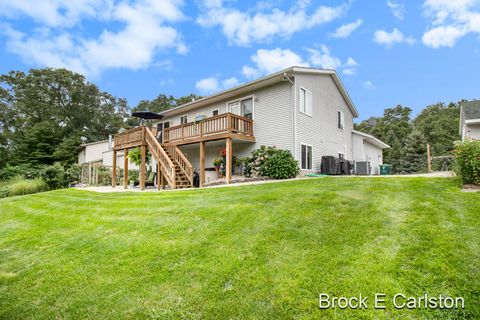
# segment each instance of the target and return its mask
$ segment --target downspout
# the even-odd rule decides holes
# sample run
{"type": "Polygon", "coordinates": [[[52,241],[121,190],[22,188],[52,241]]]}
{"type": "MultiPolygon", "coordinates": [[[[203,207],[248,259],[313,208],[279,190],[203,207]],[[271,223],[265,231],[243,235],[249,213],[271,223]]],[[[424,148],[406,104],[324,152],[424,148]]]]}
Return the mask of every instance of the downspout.
{"type": "Polygon", "coordinates": [[[293,77],[293,82],[291,79],[286,72],[285,74],[284,72],[284,80],[285,80],[291,83],[292,87],[293,111],[293,118],[292,116],[293,122],[292,126],[293,128],[293,136],[292,134],[293,145],[292,143],[293,152],[292,152],[294,159],[298,160],[297,158],[296,137],[297,118],[296,115],[297,115],[296,110],[296,79],[297,78],[293,77]]]}

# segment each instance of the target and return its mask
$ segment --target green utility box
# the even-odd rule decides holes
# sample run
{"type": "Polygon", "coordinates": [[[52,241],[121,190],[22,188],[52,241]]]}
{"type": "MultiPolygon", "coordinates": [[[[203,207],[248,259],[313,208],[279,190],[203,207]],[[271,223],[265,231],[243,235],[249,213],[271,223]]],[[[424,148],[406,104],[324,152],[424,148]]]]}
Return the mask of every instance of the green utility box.
{"type": "Polygon", "coordinates": [[[392,165],[388,164],[383,164],[381,165],[380,166],[380,175],[387,175],[391,174],[392,165]]]}

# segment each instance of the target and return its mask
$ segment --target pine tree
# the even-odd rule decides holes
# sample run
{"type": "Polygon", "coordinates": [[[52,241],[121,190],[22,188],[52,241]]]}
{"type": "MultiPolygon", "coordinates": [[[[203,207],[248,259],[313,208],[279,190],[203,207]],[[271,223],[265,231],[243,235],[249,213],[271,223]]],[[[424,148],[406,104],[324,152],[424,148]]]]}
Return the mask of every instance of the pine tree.
{"type": "Polygon", "coordinates": [[[405,144],[403,148],[403,155],[400,161],[400,165],[397,171],[403,173],[412,173],[425,172],[426,168],[427,158],[427,150],[426,152],[427,144],[426,139],[422,132],[417,130],[413,130],[407,137],[405,144]]]}

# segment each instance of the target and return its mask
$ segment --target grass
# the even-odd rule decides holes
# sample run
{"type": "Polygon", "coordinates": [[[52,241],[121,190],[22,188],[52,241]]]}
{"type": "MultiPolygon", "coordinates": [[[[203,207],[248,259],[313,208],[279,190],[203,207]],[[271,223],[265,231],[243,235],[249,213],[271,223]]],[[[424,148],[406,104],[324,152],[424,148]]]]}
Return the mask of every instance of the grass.
{"type": "Polygon", "coordinates": [[[361,318],[365,319],[480,318],[480,193],[461,193],[456,180],[416,178],[324,178],[272,184],[180,192],[99,194],[75,190],[61,190],[0,200],[0,318],[17,319],[87,318],[216,319],[334,318],[341,319],[361,318]],[[436,309],[396,310],[387,299],[387,310],[374,310],[372,300],[375,293],[386,293],[388,298],[397,293],[416,296],[429,295],[460,296],[465,299],[465,309],[436,309]],[[364,295],[369,297],[369,308],[365,310],[320,310],[317,305],[319,292],[340,296],[364,295]]]}

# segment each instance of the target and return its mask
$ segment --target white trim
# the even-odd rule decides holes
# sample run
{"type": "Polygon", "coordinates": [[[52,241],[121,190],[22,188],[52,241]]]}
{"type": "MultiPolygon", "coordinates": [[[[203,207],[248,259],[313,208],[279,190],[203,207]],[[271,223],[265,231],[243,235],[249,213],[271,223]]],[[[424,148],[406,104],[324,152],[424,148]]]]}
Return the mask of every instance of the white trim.
{"type": "Polygon", "coordinates": [[[342,132],[346,131],[345,130],[345,114],[343,110],[337,109],[336,120],[336,128],[342,132]],[[338,125],[338,118],[339,112],[341,115],[341,120],[343,128],[339,128],[338,125]]]}
{"type": "Polygon", "coordinates": [[[356,134],[368,139],[364,139],[364,141],[366,141],[374,145],[383,149],[390,148],[390,146],[379,139],[369,134],[364,133],[356,130],[352,130],[352,134],[356,134]]]}
{"type": "Polygon", "coordinates": [[[187,103],[177,107],[160,112],[159,114],[166,116],[174,116],[181,112],[180,110],[189,110],[194,109],[230,98],[242,94],[242,92],[250,91],[250,92],[272,84],[277,83],[282,81],[285,73],[305,73],[325,75],[331,77],[339,90],[347,105],[352,112],[354,117],[358,117],[359,114],[338,75],[334,70],[329,70],[313,68],[299,67],[294,66],[289,68],[288,68],[272,74],[227,90],[187,103]]]}
{"type": "Polygon", "coordinates": [[[294,152],[294,156],[295,160],[299,161],[297,146],[297,85],[296,76],[295,78],[294,76],[292,89],[293,93],[293,100],[294,100],[292,105],[293,113],[293,145],[292,145],[294,152]]]}
{"type": "MultiPolygon", "coordinates": [[[[242,110],[241,105],[241,101],[245,100],[252,99],[252,120],[254,120],[255,114],[255,98],[254,94],[251,94],[237,99],[231,100],[226,102],[226,108],[227,112],[231,112],[229,106],[230,104],[235,102],[239,102],[240,106],[239,105],[240,111],[240,113],[243,113],[242,110]]],[[[242,114],[241,114],[241,116],[245,116],[242,114]]]]}
{"type": "Polygon", "coordinates": [[[465,124],[476,124],[480,123],[480,119],[468,119],[470,120],[465,120],[465,124]]]}
{"type": "Polygon", "coordinates": [[[312,91],[311,91],[304,87],[300,85],[299,86],[300,95],[302,89],[306,92],[307,92],[311,95],[312,99],[311,104],[311,111],[310,115],[307,111],[307,105],[305,100],[305,112],[302,111],[301,100],[299,100],[299,112],[306,115],[310,117],[313,117],[313,95],[312,91]]]}
{"type": "MultiPolygon", "coordinates": [[[[300,145],[300,169],[303,170],[313,170],[313,145],[301,142],[300,145]],[[303,168],[302,165],[302,146],[310,147],[311,149],[311,168],[303,168]]],[[[308,158],[306,162],[307,166],[308,166],[308,158]]]]}

